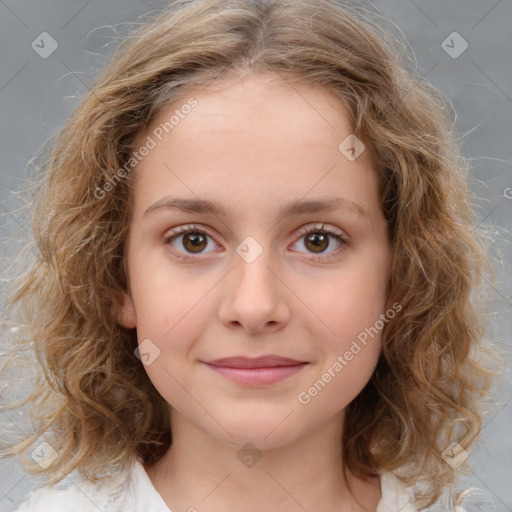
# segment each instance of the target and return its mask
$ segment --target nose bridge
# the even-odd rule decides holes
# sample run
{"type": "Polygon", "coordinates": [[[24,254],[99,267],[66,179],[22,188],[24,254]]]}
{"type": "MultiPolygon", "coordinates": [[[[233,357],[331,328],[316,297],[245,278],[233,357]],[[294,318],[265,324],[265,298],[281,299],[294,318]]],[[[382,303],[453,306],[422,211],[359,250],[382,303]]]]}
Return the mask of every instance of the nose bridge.
{"type": "Polygon", "coordinates": [[[260,260],[269,260],[270,252],[268,245],[264,248],[262,238],[263,235],[259,234],[258,238],[260,242],[253,236],[248,236],[244,238],[236,248],[236,253],[247,265],[251,265],[260,260]]]}
{"type": "Polygon", "coordinates": [[[252,237],[247,237],[237,246],[233,261],[234,267],[231,273],[227,292],[224,296],[220,310],[221,321],[226,325],[231,323],[240,324],[248,330],[258,331],[269,325],[281,328],[290,314],[279,289],[280,281],[274,274],[275,270],[271,270],[274,264],[271,251],[258,242],[252,237]]]}
{"type": "Polygon", "coordinates": [[[257,241],[254,236],[248,236],[236,247],[235,270],[237,277],[237,287],[249,292],[257,290],[258,294],[273,292],[272,288],[273,274],[270,270],[272,263],[272,256],[270,248],[257,241]]]}

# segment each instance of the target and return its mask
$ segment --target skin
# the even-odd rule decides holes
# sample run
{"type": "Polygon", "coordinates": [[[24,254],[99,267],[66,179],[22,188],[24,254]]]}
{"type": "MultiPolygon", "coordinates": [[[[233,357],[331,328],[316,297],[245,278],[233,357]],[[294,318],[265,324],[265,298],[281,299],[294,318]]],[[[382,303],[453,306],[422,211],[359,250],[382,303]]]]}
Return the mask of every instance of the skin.
{"type": "Polygon", "coordinates": [[[136,167],[133,207],[126,252],[129,287],[117,306],[118,321],[127,328],[137,328],[139,343],[148,338],[161,352],[145,369],[151,381],[170,406],[173,444],[165,456],[146,470],[155,487],[171,510],[228,511],[375,510],[380,497],[379,478],[363,481],[349,475],[362,507],[352,499],[342,478],[341,441],[345,408],[369,381],[381,351],[380,335],[376,336],[306,405],[297,401],[298,392],[307,390],[349,347],[358,334],[375,323],[384,310],[391,257],[387,228],[378,196],[377,179],[367,150],[352,163],[337,148],[352,131],[349,112],[331,90],[301,82],[291,85],[278,78],[255,73],[213,92],[195,88],[165,111],[139,138],[140,144],[192,95],[199,103],[136,167]],[[253,387],[233,383],[207,366],[202,361],[234,356],[256,356],[274,354],[308,362],[299,372],[275,384],[253,387]],[[324,199],[328,196],[343,197],[363,207],[365,216],[346,209],[281,217],[278,207],[292,200],[324,199]],[[163,207],[144,214],[150,206],[168,196],[217,201],[234,212],[226,218],[209,213],[189,213],[163,207]],[[319,228],[322,223],[347,237],[344,244],[331,237],[318,253],[300,228],[319,228]],[[168,238],[174,228],[193,224],[209,236],[200,252],[191,252],[190,236],[178,235],[171,243],[168,238]],[[249,264],[235,250],[250,235],[264,252],[249,264]],[[256,447],[260,460],[249,468],[236,455],[248,441],[256,447]],[[177,258],[176,252],[192,257],[188,260],[177,258]]]}

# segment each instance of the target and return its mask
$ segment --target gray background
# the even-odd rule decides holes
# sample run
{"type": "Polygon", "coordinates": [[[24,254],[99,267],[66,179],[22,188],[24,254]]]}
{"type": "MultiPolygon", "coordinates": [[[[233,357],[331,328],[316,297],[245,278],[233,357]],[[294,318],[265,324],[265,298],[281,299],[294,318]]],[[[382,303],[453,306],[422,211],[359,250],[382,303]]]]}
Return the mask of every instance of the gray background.
{"type": "MultiPolygon", "coordinates": [[[[478,222],[490,229],[496,237],[492,250],[502,262],[498,267],[490,318],[489,335],[510,349],[512,296],[511,289],[511,240],[512,198],[511,145],[512,117],[512,41],[510,25],[512,18],[512,0],[376,0],[373,5],[402,31],[416,55],[418,71],[448,96],[456,110],[465,155],[473,159],[472,189],[476,196],[475,209],[478,222]],[[442,42],[455,30],[468,42],[468,49],[455,59],[443,49],[442,42]]],[[[0,0],[0,107],[1,111],[0,168],[0,203],[1,271],[6,269],[6,257],[12,256],[10,237],[27,235],[25,223],[15,215],[20,201],[13,193],[22,183],[27,162],[41,144],[60,128],[86,91],[92,77],[91,70],[105,63],[115,48],[114,33],[125,34],[141,15],[157,9],[166,3],[161,1],[115,0],[104,2],[97,0],[0,0]],[[42,58],[30,45],[43,32],[48,32],[58,42],[58,48],[48,58],[42,58]]],[[[470,456],[474,472],[462,481],[479,488],[481,506],[468,505],[468,510],[512,511],[512,423],[510,357],[506,354],[508,367],[497,394],[498,404],[486,421],[480,441],[470,456]]],[[[22,472],[17,461],[0,463],[0,512],[12,511],[36,482],[22,472]]],[[[452,54],[462,48],[459,41],[448,38],[452,54]]]]}

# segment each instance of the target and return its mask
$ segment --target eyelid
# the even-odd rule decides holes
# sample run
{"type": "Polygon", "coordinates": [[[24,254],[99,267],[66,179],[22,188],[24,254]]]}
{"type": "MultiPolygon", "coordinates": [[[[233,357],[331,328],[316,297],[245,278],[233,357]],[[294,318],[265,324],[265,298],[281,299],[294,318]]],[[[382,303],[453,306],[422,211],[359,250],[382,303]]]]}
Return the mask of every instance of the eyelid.
{"type": "Polygon", "coordinates": [[[181,225],[175,228],[169,229],[164,235],[164,241],[168,240],[179,235],[184,234],[191,232],[198,232],[207,234],[210,238],[214,238],[213,236],[206,227],[196,224],[187,224],[185,225],[181,225]]]}
{"type": "Polygon", "coordinates": [[[294,236],[302,236],[311,232],[315,232],[315,230],[320,231],[325,231],[333,235],[341,237],[344,241],[348,241],[348,236],[343,230],[334,227],[328,224],[321,222],[311,223],[299,229],[298,235],[294,236]]]}

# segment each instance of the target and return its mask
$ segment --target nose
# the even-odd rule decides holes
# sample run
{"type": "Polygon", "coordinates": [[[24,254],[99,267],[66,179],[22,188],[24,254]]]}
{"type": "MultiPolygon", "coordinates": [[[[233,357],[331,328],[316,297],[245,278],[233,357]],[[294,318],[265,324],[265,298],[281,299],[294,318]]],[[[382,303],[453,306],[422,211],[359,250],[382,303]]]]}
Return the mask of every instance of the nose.
{"type": "Polygon", "coordinates": [[[226,278],[225,287],[222,294],[223,298],[219,308],[219,319],[226,327],[244,330],[250,334],[263,334],[280,330],[288,323],[290,316],[290,311],[286,300],[287,288],[283,283],[278,271],[271,268],[272,264],[264,253],[251,264],[236,256],[234,262],[234,267],[226,278]]]}

